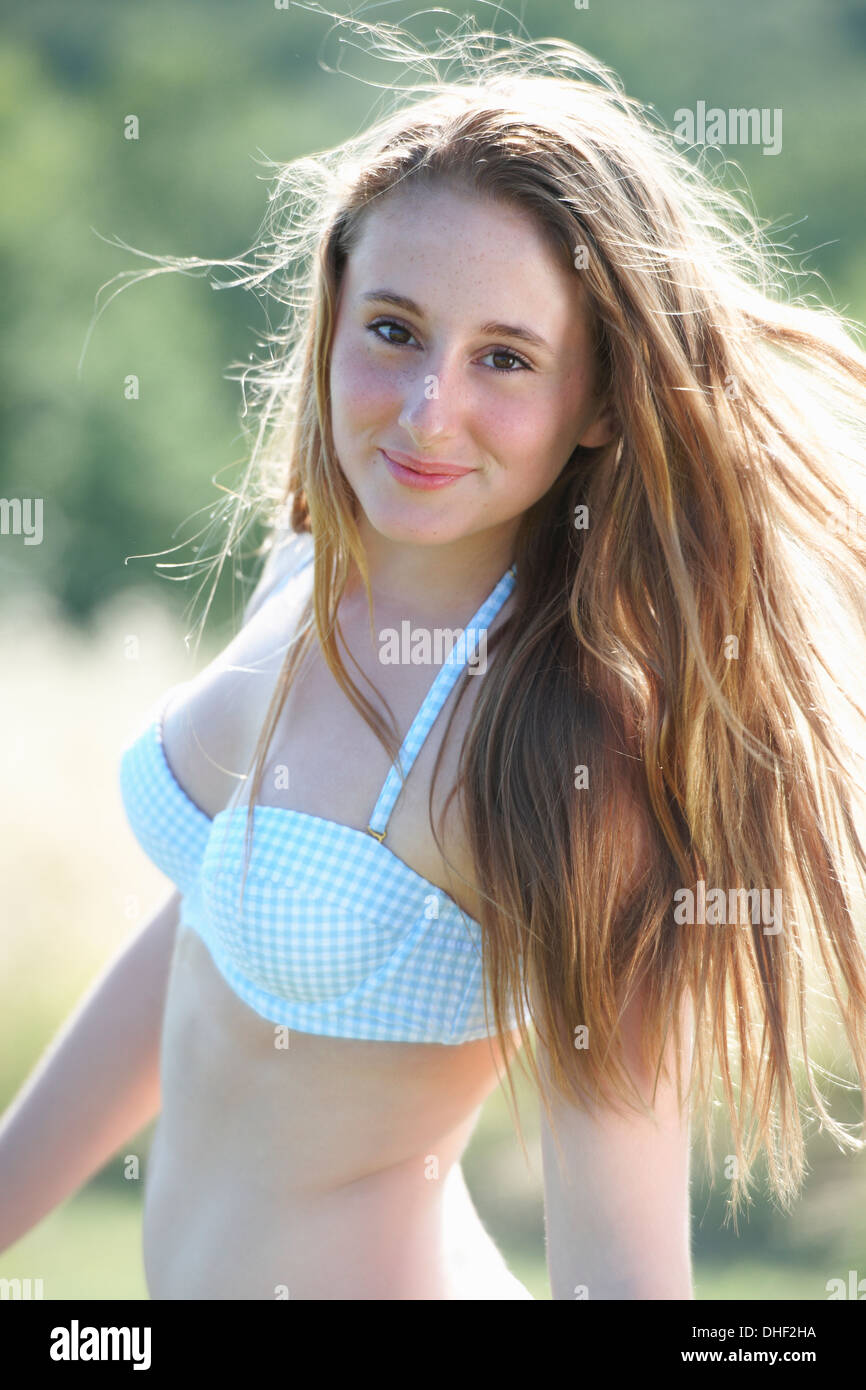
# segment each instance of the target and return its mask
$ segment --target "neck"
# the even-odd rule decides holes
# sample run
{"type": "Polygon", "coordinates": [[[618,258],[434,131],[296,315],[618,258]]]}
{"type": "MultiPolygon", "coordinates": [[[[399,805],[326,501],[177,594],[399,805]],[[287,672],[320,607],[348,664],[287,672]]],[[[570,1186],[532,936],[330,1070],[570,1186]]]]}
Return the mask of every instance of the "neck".
{"type": "MultiPolygon", "coordinates": [[[[490,531],[445,545],[417,545],[389,541],[365,523],[359,525],[375,608],[385,614],[391,612],[446,626],[471,616],[491,592],[512,563],[514,529],[490,531]]],[[[344,598],[366,602],[360,574],[353,563],[344,598]]]]}

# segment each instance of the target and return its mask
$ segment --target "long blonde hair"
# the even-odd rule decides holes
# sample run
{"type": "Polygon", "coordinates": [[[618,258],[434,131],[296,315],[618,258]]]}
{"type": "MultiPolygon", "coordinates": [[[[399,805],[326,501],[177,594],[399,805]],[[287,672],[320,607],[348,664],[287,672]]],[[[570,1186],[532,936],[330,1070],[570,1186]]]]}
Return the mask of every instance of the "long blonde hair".
{"type": "MultiPolygon", "coordinates": [[[[394,758],[401,738],[347,676],[334,638],[337,609],[353,560],[371,594],[349,486],[334,453],[327,388],[337,292],[366,214],[393,190],[452,183],[525,210],[585,288],[602,391],[618,426],[608,446],[575,449],[550,491],[523,517],[516,543],[515,612],[497,633],[499,655],[482,683],[451,795],[462,793],[482,905],[484,954],[496,1032],[503,1037],[507,1003],[526,1004],[549,1054],[554,1087],[580,1105],[592,1096],[639,1105],[623,1062],[619,1024],[629,1000],[642,991],[644,1059],[659,1079],[670,1030],[680,1051],[680,1005],[689,997],[695,1005],[690,1091],[709,1122],[717,1058],[738,1161],[732,1204],[746,1194],[755,1157],[765,1150],[774,1193],[788,1203],[803,1181],[804,1148],[794,1071],[795,1022],[813,1106],[840,1145],[863,1147],[827,1110],[809,1057],[805,1000],[809,960],[822,958],[862,1086],[866,1071],[866,964],[852,909],[847,859],[862,879],[866,858],[854,819],[862,783],[844,756],[843,710],[861,737],[865,713],[844,685],[840,650],[854,670],[866,670],[866,542],[840,519],[866,494],[866,358],[853,341],[850,322],[827,308],[770,295],[789,270],[740,200],[712,184],[591,54],[560,41],[523,42],[466,29],[422,53],[403,31],[346,21],[403,64],[417,60],[424,80],[396,94],[372,128],[335,149],[280,166],[253,256],[229,261],[235,284],[266,288],[288,311],[265,360],[244,371],[245,394],[258,427],[220,562],[250,522],[249,488],[259,487],[258,516],[288,512],[292,531],[313,533],[315,554],[312,600],[284,662],[256,750],[247,824],[247,862],[266,753],[295,671],[314,637],[339,684],[394,758]],[[751,921],[680,923],[674,905],[703,884],[751,905],[770,890],[786,904],[782,931],[751,921]],[[630,865],[624,830],[634,827],[645,852],[630,865]],[[844,649],[823,626],[837,610],[844,649]],[[585,1026],[592,1046],[576,1048],[576,1028],[585,1026]],[[456,61],[459,81],[438,75],[456,61]]],[[[519,1023],[529,1065],[540,1080],[527,1029],[519,1023]]],[[[217,262],[173,261],[189,274],[217,262]]]]}

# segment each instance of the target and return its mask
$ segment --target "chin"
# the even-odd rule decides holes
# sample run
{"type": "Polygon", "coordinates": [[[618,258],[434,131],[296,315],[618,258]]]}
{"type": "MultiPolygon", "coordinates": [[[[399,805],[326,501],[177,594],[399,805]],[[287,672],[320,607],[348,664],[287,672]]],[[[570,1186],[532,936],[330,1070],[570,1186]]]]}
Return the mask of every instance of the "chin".
{"type": "Polygon", "coordinates": [[[363,516],[368,526],[385,539],[394,543],[429,545],[442,545],[461,538],[465,531],[444,527],[442,517],[417,515],[417,508],[412,516],[410,508],[367,507],[359,502],[359,514],[363,516]]]}

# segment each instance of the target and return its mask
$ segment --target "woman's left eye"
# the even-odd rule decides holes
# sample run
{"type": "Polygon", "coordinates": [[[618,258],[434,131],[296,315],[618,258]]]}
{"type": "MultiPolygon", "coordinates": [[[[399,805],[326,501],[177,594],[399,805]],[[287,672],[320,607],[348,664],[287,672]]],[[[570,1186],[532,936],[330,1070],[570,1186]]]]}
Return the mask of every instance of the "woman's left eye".
{"type": "MultiPolygon", "coordinates": [[[[367,325],[368,330],[382,342],[392,346],[409,346],[408,342],[390,337],[390,330],[394,330],[410,339],[414,337],[408,327],[396,320],[378,319],[367,325]],[[389,330],[389,336],[384,336],[379,329],[389,330]]],[[[501,374],[515,374],[517,370],[532,370],[531,365],[517,353],[509,349],[496,348],[483,355],[488,358],[508,359],[509,366],[494,365],[490,369],[501,374]]]]}

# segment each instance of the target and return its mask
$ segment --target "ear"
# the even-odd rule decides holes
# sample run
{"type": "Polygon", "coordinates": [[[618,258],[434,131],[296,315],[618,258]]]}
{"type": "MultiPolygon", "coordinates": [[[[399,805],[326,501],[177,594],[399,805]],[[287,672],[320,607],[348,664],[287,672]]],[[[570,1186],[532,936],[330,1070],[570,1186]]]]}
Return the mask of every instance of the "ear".
{"type": "Polygon", "coordinates": [[[619,423],[612,406],[604,406],[581,436],[579,442],[581,446],[593,448],[608,444],[619,433],[619,423]]]}

